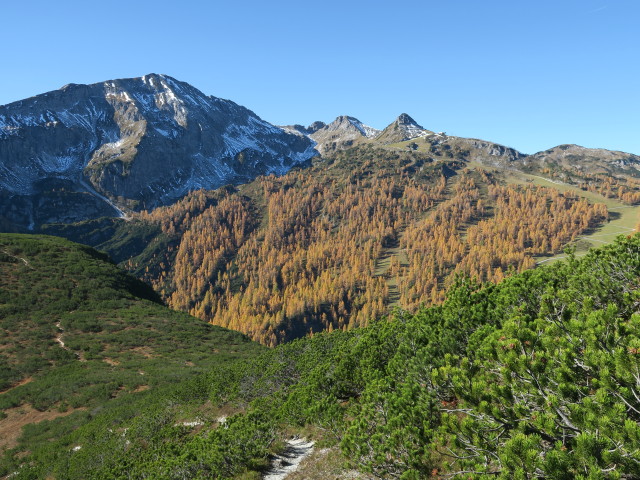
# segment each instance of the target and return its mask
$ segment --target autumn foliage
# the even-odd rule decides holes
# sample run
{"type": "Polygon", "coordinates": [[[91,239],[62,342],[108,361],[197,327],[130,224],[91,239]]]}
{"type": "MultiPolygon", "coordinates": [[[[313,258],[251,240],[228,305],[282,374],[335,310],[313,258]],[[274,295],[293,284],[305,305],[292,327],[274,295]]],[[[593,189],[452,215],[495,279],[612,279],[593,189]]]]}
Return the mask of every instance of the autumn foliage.
{"type": "Polygon", "coordinates": [[[464,163],[435,161],[416,152],[390,153],[363,147],[340,153],[326,163],[304,171],[294,171],[282,177],[267,176],[243,187],[214,192],[196,192],[174,205],[140,216],[144,221],[158,224],[171,239],[158,268],[149,270],[144,276],[164,295],[169,305],[221,326],[243,332],[269,346],[319,330],[348,329],[366,324],[397,306],[414,310],[420,303],[439,303],[457,273],[466,273],[482,281],[499,281],[509,272],[532,268],[535,256],[561,251],[564,245],[608,217],[605,205],[591,205],[572,194],[535,186],[521,187],[501,185],[486,171],[464,169],[464,163]]]}

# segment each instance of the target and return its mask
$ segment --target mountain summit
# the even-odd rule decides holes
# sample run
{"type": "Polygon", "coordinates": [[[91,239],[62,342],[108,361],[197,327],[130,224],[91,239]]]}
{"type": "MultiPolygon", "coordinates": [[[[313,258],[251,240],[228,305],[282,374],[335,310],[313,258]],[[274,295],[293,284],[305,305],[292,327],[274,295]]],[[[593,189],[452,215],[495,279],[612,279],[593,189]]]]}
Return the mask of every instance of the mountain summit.
{"type": "Polygon", "coordinates": [[[351,146],[362,140],[374,138],[381,132],[364,124],[354,117],[342,115],[337,117],[333,122],[318,129],[308,136],[318,143],[316,149],[321,153],[327,153],[334,150],[351,146]]]}
{"type": "Polygon", "coordinates": [[[339,150],[350,147],[365,140],[373,140],[381,131],[364,124],[356,118],[351,116],[341,115],[328,125],[320,121],[315,122],[306,128],[300,125],[293,125],[281,127],[289,132],[310,138],[315,144],[315,149],[322,154],[327,154],[339,150]]]}
{"type": "Polygon", "coordinates": [[[69,84],[60,89],[0,107],[0,206],[5,206],[8,197],[12,197],[12,221],[27,219],[30,226],[44,222],[78,220],[99,214],[114,215],[124,209],[142,209],[170,203],[191,190],[248,181],[261,174],[282,174],[317,154],[308,138],[289,133],[261,119],[251,111],[230,101],[206,95],[192,86],[166,75],[150,74],[142,77],[107,81],[90,85],[69,84]],[[66,198],[62,204],[73,206],[57,213],[48,207],[46,214],[38,205],[54,206],[61,195],[66,198]]]}
{"type": "Polygon", "coordinates": [[[416,122],[412,117],[405,113],[401,113],[396,120],[384,129],[377,138],[378,141],[382,143],[395,143],[413,139],[414,138],[423,137],[430,134],[433,134],[434,132],[427,130],[416,122]]]}

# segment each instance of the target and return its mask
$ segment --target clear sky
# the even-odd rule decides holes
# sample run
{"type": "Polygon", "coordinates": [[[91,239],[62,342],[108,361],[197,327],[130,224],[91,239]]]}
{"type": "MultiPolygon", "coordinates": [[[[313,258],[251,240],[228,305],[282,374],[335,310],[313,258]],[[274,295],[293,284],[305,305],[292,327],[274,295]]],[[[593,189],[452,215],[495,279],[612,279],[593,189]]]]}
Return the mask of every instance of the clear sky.
{"type": "Polygon", "coordinates": [[[567,142],[640,154],[640,0],[455,0],[389,1],[324,0],[311,2],[268,0],[154,1],[142,0],[20,1],[0,0],[0,52],[0,105],[75,83],[88,83],[160,72],[190,83],[207,94],[234,100],[274,124],[309,124],[317,119],[327,122],[342,114],[351,115],[374,127],[383,128],[404,111],[431,130],[495,141],[531,153],[567,142]]]}

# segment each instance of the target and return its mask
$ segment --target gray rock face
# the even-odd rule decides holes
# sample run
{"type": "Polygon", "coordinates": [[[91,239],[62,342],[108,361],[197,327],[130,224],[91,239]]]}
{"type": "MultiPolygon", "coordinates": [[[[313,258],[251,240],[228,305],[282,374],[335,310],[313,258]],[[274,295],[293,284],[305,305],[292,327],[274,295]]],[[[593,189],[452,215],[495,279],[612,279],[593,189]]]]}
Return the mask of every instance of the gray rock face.
{"type": "Polygon", "coordinates": [[[311,124],[311,125],[307,127],[307,133],[310,134],[314,133],[327,125],[324,122],[320,121],[316,121],[311,124]]]}
{"type": "MultiPolygon", "coordinates": [[[[91,85],[68,85],[60,89],[0,107],[0,198],[5,206],[15,203],[21,215],[33,210],[56,182],[64,182],[64,192],[83,193],[93,207],[86,210],[76,205],[69,209],[74,220],[89,219],[95,209],[116,214],[118,209],[149,209],[172,202],[189,191],[200,188],[216,188],[225,184],[246,182],[261,174],[283,174],[293,166],[306,161],[317,154],[308,138],[287,132],[266,122],[249,110],[230,101],[205,95],[194,87],[165,75],[150,74],[140,78],[115,80],[91,85]]],[[[26,218],[20,223],[27,225],[34,223],[26,218]]]]}
{"type": "Polygon", "coordinates": [[[323,122],[319,121],[314,121],[310,126],[306,127],[302,126],[303,125],[298,124],[283,126],[281,128],[292,133],[301,135],[308,136],[314,133],[327,125],[323,122]]]}
{"type": "Polygon", "coordinates": [[[328,153],[335,150],[349,147],[364,140],[375,138],[381,132],[364,124],[354,117],[346,116],[339,116],[331,123],[326,125],[321,122],[316,122],[309,127],[309,135],[317,144],[316,149],[323,154],[328,153]]]}
{"type": "Polygon", "coordinates": [[[520,160],[525,159],[527,155],[509,147],[491,142],[472,138],[452,137],[448,137],[450,143],[454,144],[468,151],[468,159],[490,166],[513,168],[516,162],[520,160]]]}
{"type": "Polygon", "coordinates": [[[587,148],[581,146],[565,144],[535,154],[528,157],[529,162],[540,167],[559,167],[570,170],[581,171],[585,173],[614,175],[625,174],[636,177],[640,176],[640,156],[624,152],[601,149],[587,148]]]}

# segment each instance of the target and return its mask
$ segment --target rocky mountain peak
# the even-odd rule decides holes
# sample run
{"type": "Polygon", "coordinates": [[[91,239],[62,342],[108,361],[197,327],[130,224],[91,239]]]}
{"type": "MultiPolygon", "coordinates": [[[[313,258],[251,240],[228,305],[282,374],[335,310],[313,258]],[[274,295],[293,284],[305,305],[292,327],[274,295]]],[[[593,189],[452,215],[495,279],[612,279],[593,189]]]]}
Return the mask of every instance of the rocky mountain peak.
{"type": "Polygon", "coordinates": [[[320,121],[316,121],[311,124],[311,125],[307,127],[307,132],[308,130],[310,134],[313,133],[326,126],[325,122],[320,121]]]}
{"type": "MultiPolygon", "coordinates": [[[[317,143],[316,148],[320,153],[324,154],[339,149],[348,147],[362,141],[376,137],[381,132],[360,122],[357,118],[345,115],[341,115],[329,124],[316,129],[314,132],[309,134],[309,137],[317,143]]],[[[316,122],[317,126],[322,122],[316,122]]]]}
{"type": "Polygon", "coordinates": [[[350,133],[368,138],[372,138],[378,135],[380,131],[364,124],[356,118],[349,116],[343,115],[337,117],[332,123],[324,127],[327,131],[337,131],[341,130],[350,133]]]}
{"type": "Polygon", "coordinates": [[[613,176],[630,174],[636,176],[640,170],[640,156],[629,153],[598,148],[589,148],[573,144],[562,144],[544,151],[528,156],[527,161],[531,164],[542,168],[546,166],[560,166],[567,171],[574,171],[587,172],[593,174],[604,174],[613,176]]]}
{"type": "Polygon", "coordinates": [[[311,135],[320,129],[326,127],[325,123],[320,121],[316,121],[307,127],[299,124],[281,126],[281,128],[288,132],[295,134],[306,136],[310,136],[311,135]]]}
{"type": "Polygon", "coordinates": [[[403,113],[397,117],[396,122],[399,125],[410,126],[414,126],[423,129],[423,127],[418,124],[412,117],[405,113],[403,113]]]}
{"type": "Polygon", "coordinates": [[[413,139],[414,138],[423,137],[433,133],[420,125],[410,116],[404,112],[396,118],[396,120],[384,129],[376,139],[377,140],[383,143],[395,143],[413,139]]]}
{"type": "MultiPolygon", "coordinates": [[[[142,77],[112,80],[89,85],[69,84],[60,89],[0,107],[0,207],[4,207],[3,198],[19,198],[22,206],[14,209],[15,217],[32,218],[39,198],[55,186],[56,191],[75,192],[75,200],[86,200],[101,211],[117,212],[121,209],[147,209],[172,202],[189,191],[200,188],[212,189],[227,184],[248,181],[261,174],[283,174],[293,166],[317,155],[312,141],[305,136],[291,134],[266,122],[249,110],[230,101],[206,95],[195,87],[166,75],[152,73],[142,77]]],[[[67,207],[65,211],[74,211],[74,219],[82,219],[83,208],[67,207]]],[[[42,223],[37,218],[31,224],[42,223]]]]}

